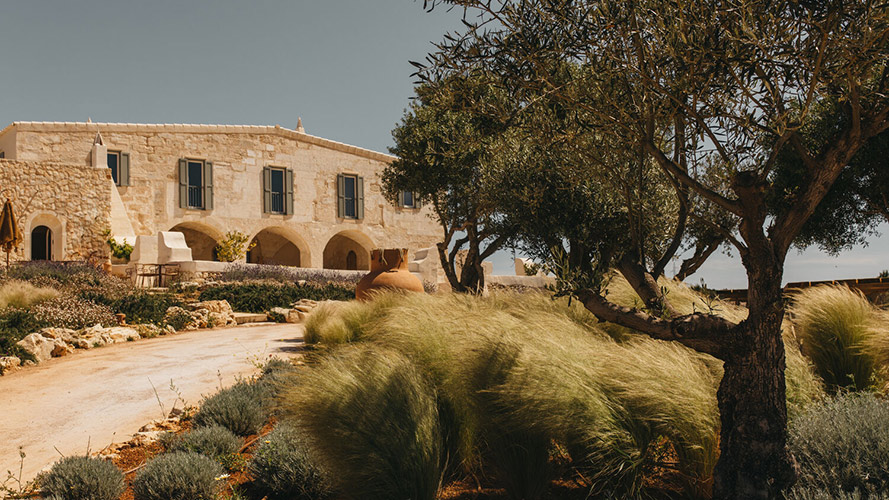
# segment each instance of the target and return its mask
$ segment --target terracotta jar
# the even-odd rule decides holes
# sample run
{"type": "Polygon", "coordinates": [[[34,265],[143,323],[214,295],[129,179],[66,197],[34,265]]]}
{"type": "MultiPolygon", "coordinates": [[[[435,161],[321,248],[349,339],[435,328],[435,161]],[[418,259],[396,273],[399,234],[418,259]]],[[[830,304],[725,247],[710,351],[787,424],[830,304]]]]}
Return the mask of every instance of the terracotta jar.
{"type": "Polygon", "coordinates": [[[407,249],[374,249],[371,253],[371,272],[363,277],[358,283],[356,289],[356,299],[363,301],[369,300],[372,295],[370,291],[384,289],[393,289],[420,292],[424,291],[422,282],[408,270],[407,261],[407,249]]]}

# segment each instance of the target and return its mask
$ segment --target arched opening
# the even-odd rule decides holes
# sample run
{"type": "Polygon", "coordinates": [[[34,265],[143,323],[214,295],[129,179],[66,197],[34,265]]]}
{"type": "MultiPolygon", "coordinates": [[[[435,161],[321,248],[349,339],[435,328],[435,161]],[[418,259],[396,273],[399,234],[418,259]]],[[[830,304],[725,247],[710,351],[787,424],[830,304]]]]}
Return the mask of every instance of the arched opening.
{"type": "Polygon", "coordinates": [[[251,241],[252,248],[247,255],[247,262],[251,263],[279,265],[301,267],[309,267],[310,258],[308,246],[302,238],[292,230],[284,227],[272,226],[258,232],[251,241]]]}
{"type": "Polygon", "coordinates": [[[346,270],[357,270],[357,255],[354,251],[350,250],[346,258],[346,270]]]}
{"type": "Polygon", "coordinates": [[[370,270],[370,251],[374,246],[372,240],[361,232],[349,230],[341,232],[335,235],[328,241],[323,253],[323,268],[328,269],[351,270],[370,270]]]}
{"type": "Polygon", "coordinates": [[[53,214],[47,213],[37,213],[27,219],[25,223],[26,230],[25,239],[26,257],[32,260],[65,260],[67,256],[65,249],[65,223],[53,214]]]}
{"type": "Polygon", "coordinates": [[[187,245],[192,251],[192,260],[214,261],[218,260],[215,248],[218,242],[223,236],[220,232],[205,224],[194,222],[186,222],[175,225],[170,231],[183,233],[187,245]]]}
{"type": "Polygon", "coordinates": [[[52,230],[48,227],[44,225],[39,225],[34,228],[31,233],[31,260],[35,261],[42,260],[53,260],[52,249],[52,230]]]}

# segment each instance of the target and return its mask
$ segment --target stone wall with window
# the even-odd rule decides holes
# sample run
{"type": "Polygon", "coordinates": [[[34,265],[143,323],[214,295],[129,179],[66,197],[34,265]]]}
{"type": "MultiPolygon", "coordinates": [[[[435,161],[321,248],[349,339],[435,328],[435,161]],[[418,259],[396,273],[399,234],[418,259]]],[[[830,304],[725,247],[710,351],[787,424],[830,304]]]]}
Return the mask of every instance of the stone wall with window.
{"type": "MultiPolygon", "coordinates": [[[[91,260],[102,262],[108,258],[109,252],[103,233],[111,224],[111,191],[113,184],[109,169],[97,169],[90,166],[4,159],[0,161],[0,199],[0,203],[11,200],[24,241],[10,256],[10,260],[29,260],[47,255],[52,260],[91,260]],[[35,244],[39,255],[31,255],[35,244]],[[35,236],[41,240],[46,239],[45,243],[34,241],[35,236]]],[[[0,260],[5,261],[5,254],[0,251],[0,260]]]]}
{"type": "MultiPolygon", "coordinates": [[[[99,132],[108,151],[126,156],[128,180],[116,188],[136,235],[150,235],[160,231],[190,229],[216,240],[233,229],[266,242],[267,252],[297,260],[302,267],[325,267],[325,250],[336,235],[345,235],[362,247],[406,247],[412,252],[434,245],[440,238],[440,230],[428,214],[428,209],[398,206],[383,199],[379,174],[391,156],[275,126],[158,125],[39,122],[16,122],[0,133],[0,142],[13,133],[16,159],[31,161],[54,161],[91,166],[91,147],[99,132]],[[337,182],[345,176],[354,180],[354,199],[341,209],[341,203],[347,203],[337,182]],[[297,247],[282,253],[274,238],[283,238],[297,247]],[[200,180],[187,169],[191,162],[204,164],[200,180]],[[191,191],[194,203],[182,202],[191,191]]],[[[329,266],[352,265],[344,257],[329,266]]],[[[262,252],[253,252],[252,257],[263,261],[262,252]]],[[[362,256],[357,266],[366,264],[362,256]]]]}

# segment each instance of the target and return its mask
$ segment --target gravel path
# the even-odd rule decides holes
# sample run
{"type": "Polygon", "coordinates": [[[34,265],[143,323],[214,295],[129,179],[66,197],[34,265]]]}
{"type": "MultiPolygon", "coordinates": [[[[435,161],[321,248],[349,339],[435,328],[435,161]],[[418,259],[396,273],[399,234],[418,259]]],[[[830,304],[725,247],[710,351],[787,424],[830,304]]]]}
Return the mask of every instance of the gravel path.
{"type": "Polygon", "coordinates": [[[83,455],[88,448],[95,452],[113,442],[124,442],[145,423],[162,417],[158,396],[168,413],[179,397],[171,388],[171,382],[189,404],[196,405],[201,398],[235,382],[239,376],[255,373],[255,362],[267,359],[271,353],[281,357],[294,354],[302,344],[302,325],[281,324],[198,331],[107,346],[58,358],[0,377],[0,483],[5,479],[7,469],[18,475],[20,445],[25,453],[23,479],[30,479],[61,455],[83,455]]]}

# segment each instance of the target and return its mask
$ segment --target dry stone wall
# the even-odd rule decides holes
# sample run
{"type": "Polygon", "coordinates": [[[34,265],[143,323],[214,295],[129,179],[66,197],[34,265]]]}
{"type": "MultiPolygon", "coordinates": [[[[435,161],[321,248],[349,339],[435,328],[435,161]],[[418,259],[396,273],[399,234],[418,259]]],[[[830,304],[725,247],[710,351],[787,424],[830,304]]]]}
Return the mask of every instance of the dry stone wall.
{"type": "Polygon", "coordinates": [[[114,186],[108,169],[98,169],[81,164],[65,164],[5,159],[0,161],[0,189],[2,193],[2,203],[7,198],[11,199],[20,229],[23,233],[24,241],[10,256],[10,260],[29,260],[31,256],[31,244],[32,230],[41,225],[49,227],[52,232],[53,260],[81,260],[90,259],[101,262],[107,259],[109,250],[101,233],[110,226],[111,190],[114,186]]]}

